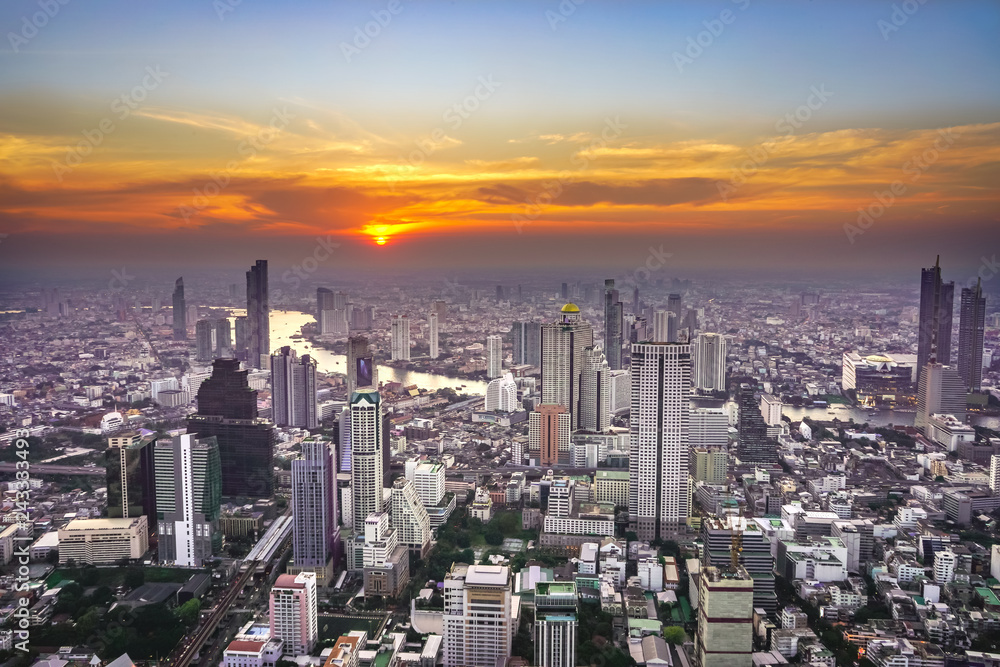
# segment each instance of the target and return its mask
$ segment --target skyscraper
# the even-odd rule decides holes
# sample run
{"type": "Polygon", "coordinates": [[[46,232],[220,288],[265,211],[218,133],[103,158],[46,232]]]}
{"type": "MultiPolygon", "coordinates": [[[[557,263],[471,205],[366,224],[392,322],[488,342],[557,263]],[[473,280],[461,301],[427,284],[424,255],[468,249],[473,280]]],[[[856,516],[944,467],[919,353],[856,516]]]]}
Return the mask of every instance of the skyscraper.
{"type": "Polygon", "coordinates": [[[221,465],[218,445],[214,437],[198,438],[191,434],[180,434],[169,440],[160,440],[154,445],[156,499],[159,553],[160,560],[183,567],[198,567],[213,560],[213,555],[222,549],[222,534],[219,528],[221,501],[221,465]]]}
{"type": "Polygon", "coordinates": [[[958,357],[958,372],[968,390],[975,392],[980,391],[982,383],[983,353],[986,301],[983,295],[980,280],[974,288],[963,288],[961,292],[958,357]]]}
{"type": "Polygon", "coordinates": [[[508,372],[501,377],[490,381],[487,386],[484,409],[487,413],[497,410],[505,412],[514,412],[520,409],[517,399],[517,389],[516,384],[511,373],[508,372]]]}
{"type": "Polygon", "coordinates": [[[605,279],[604,306],[604,352],[610,369],[617,370],[622,369],[623,323],[623,305],[620,299],[619,292],[615,287],[615,279],[605,279]]]}
{"type": "Polygon", "coordinates": [[[312,436],[302,441],[302,458],[293,460],[291,465],[292,487],[291,499],[293,523],[293,555],[295,572],[310,571],[317,575],[317,583],[322,586],[329,584],[333,574],[334,558],[339,540],[336,476],[333,453],[333,442],[318,436],[312,436]]]}
{"type": "Polygon", "coordinates": [[[277,440],[273,424],[258,417],[257,392],[249,386],[247,370],[241,370],[237,359],[217,359],[213,364],[212,376],[201,383],[197,394],[198,412],[188,416],[187,431],[201,438],[216,436],[222,465],[222,494],[228,497],[270,498],[273,493],[273,450],[277,440]]]}
{"type": "Polygon", "coordinates": [[[702,333],[696,337],[693,349],[694,377],[693,383],[695,388],[701,391],[726,391],[726,363],[727,345],[726,340],[723,336],[713,333],[702,333]]]}
{"type": "Polygon", "coordinates": [[[699,593],[698,625],[695,646],[697,664],[701,667],[751,667],[753,646],[752,630],[754,581],[744,568],[739,566],[735,569],[709,566],[702,568],[699,580],[699,593]]]}
{"type": "Polygon", "coordinates": [[[581,374],[578,429],[605,433],[611,426],[611,371],[601,347],[586,347],[583,352],[581,374]]]}
{"type": "Polygon", "coordinates": [[[378,386],[377,373],[373,356],[369,350],[369,341],[366,336],[358,335],[349,337],[347,347],[347,396],[350,397],[355,391],[378,386]]]}
{"type": "Polygon", "coordinates": [[[184,290],[183,278],[179,277],[175,283],[175,288],[173,294],[173,336],[174,340],[186,340],[187,336],[187,309],[184,290]]]}
{"type": "Polygon", "coordinates": [[[404,477],[394,480],[391,495],[391,520],[393,527],[397,530],[399,543],[406,546],[415,556],[422,558],[426,556],[430,549],[431,543],[431,532],[430,519],[414,484],[404,477]]]}
{"type": "Polygon", "coordinates": [[[773,463],[778,460],[777,443],[767,437],[767,424],[761,413],[758,402],[755,398],[755,389],[748,384],[743,383],[740,388],[738,398],[739,417],[738,426],[738,443],[736,457],[743,463],[773,463]]]}
{"type": "Polygon", "coordinates": [[[513,635],[511,624],[511,578],[509,567],[494,565],[469,565],[458,563],[453,565],[444,582],[443,646],[445,667],[489,666],[496,664],[497,658],[510,657],[513,635]]]}
{"type": "Polygon", "coordinates": [[[922,269],[919,311],[917,366],[919,373],[923,373],[924,365],[931,360],[946,365],[950,365],[954,286],[954,282],[942,283],[939,257],[934,267],[922,269]]]}
{"type": "Polygon", "coordinates": [[[286,574],[279,575],[270,592],[269,612],[271,638],[283,641],[282,655],[293,657],[310,655],[318,639],[318,605],[316,587],[317,583],[315,574],[303,572],[296,575],[286,574]]]}
{"type": "Polygon", "coordinates": [[[529,450],[539,453],[541,466],[549,466],[559,464],[560,452],[565,456],[569,455],[570,445],[571,425],[570,416],[562,405],[554,404],[540,404],[529,416],[529,450]]]}
{"type": "Polygon", "coordinates": [[[223,317],[215,320],[215,357],[220,358],[233,356],[233,350],[232,329],[228,318],[223,317]]]}
{"type": "Polygon", "coordinates": [[[156,440],[154,435],[143,435],[138,432],[133,431],[108,438],[108,448],[105,453],[107,477],[107,504],[106,517],[111,518],[130,518],[146,515],[150,528],[155,528],[156,516],[154,458],[153,450],[156,440]]]}
{"type": "Polygon", "coordinates": [[[409,320],[407,315],[401,316],[393,316],[391,323],[391,359],[395,361],[399,360],[410,361],[410,341],[409,320]]]}
{"type": "Polygon", "coordinates": [[[439,355],[439,324],[437,312],[430,312],[428,320],[428,330],[429,352],[429,357],[432,359],[437,359],[439,355]]]}
{"type": "Polygon", "coordinates": [[[247,363],[253,368],[261,368],[264,363],[265,357],[270,354],[269,321],[270,308],[269,303],[268,266],[267,260],[257,260],[254,266],[246,273],[247,285],[248,350],[247,357],[247,363]]]}
{"type": "Polygon", "coordinates": [[[668,297],[666,310],[673,313],[676,316],[678,323],[684,315],[682,294],[672,293],[667,296],[668,297]]]}
{"type": "Polygon", "coordinates": [[[967,391],[963,380],[954,367],[937,363],[928,363],[923,367],[918,384],[917,409],[914,424],[916,428],[924,430],[929,426],[931,416],[935,414],[951,414],[961,421],[965,419],[967,407],[967,391]]]}
{"type": "Polygon", "coordinates": [[[350,401],[350,425],[352,458],[351,467],[352,509],[354,520],[353,530],[357,533],[363,533],[365,529],[365,521],[370,514],[382,512],[383,492],[383,425],[381,399],[378,391],[369,389],[356,391],[352,395],[350,401]]]}
{"type": "Polygon", "coordinates": [[[542,404],[561,404],[570,414],[572,431],[578,427],[577,405],[580,393],[580,382],[584,349],[593,345],[593,329],[588,323],[582,320],[580,309],[574,304],[568,303],[562,307],[559,321],[542,325],[542,365],[541,369],[542,391],[542,404]]]}
{"type": "Polygon", "coordinates": [[[289,346],[283,346],[279,352],[271,356],[272,410],[275,424],[282,426],[292,426],[309,429],[318,428],[319,424],[316,385],[316,361],[309,355],[305,355],[299,360],[295,351],[289,346]]]}
{"type": "Polygon", "coordinates": [[[578,623],[577,616],[577,588],[574,582],[541,581],[536,584],[535,593],[535,667],[575,667],[576,648],[578,623]]]}
{"type": "Polygon", "coordinates": [[[497,335],[489,335],[486,340],[487,368],[489,378],[499,378],[502,374],[503,340],[501,336],[497,335]]]}
{"type": "Polygon", "coordinates": [[[319,287],[317,291],[317,321],[320,334],[328,334],[338,336],[344,336],[348,334],[348,309],[347,294],[343,292],[333,292],[327,288],[319,287]]]}
{"type": "Polygon", "coordinates": [[[513,350],[511,362],[515,365],[527,364],[537,367],[541,367],[541,323],[535,322],[514,322],[510,334],[513,350]]]}
{"type": "Polygon", "coordinates": [[[691,345],[674,343],[635,343],[631,350],[632,404],[630,422],[630,479],[629,520],[642,540],[664,539],[668,534],[675,534],[688,518],[688,464],[689,394],[691,379],[691,345]]]}
{"type": "Polygon", "coordinates": [[[216,346],[216,330],[214,320],[208,319],[203,319],[196,322],[196,358],[200,361],[211,361],[214,357],[216,346]]]}
{"type": "Polygon", "coordinates": [[[659,310],[654,313],[653,324],[653,342],[677,342],[677,326],[678,318],[674,312],[667,310],[659,310]]]}
{"type": "Polygon", "coordinates": [[[235,332],[234,350],[236,358],[241,361],[247,361],[248,356],[249,334],[249,319],[245,316],[240,316],[235,318],[234,328],[235,332]]]}

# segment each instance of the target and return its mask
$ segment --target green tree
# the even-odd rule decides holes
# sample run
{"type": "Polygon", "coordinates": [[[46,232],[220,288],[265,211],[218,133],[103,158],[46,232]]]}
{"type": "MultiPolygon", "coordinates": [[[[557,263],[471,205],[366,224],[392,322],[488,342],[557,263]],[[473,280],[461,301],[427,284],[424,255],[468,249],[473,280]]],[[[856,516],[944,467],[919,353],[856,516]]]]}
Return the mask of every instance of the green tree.
{"type": "Polygon", "coordinates": [[[181,623],[185,626],[189,627],[193,625],[198,621],[201,605],[200,600],[193,598],[185,603],[177,609],[176,614],[181,623]]]}
{"type": "Polygon", "coordinates": [[[664,640],[669,644],[678,645],[682,644],[686,638],[686,634],[682,626],[666,626],[663,631],[664,640]]]}

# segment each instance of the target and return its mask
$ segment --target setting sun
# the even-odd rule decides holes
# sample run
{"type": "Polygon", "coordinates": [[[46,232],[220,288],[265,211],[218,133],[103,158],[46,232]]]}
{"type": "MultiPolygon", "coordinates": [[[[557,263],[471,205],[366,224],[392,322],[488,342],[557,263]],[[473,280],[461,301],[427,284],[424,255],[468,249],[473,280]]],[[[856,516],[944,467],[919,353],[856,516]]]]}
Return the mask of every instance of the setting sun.
{"type": "Polygon", "coordinates": [[[387,237],[383,237],[379,236],[375,240],[378,245],[385,245],[387,241],[387,237]]]}

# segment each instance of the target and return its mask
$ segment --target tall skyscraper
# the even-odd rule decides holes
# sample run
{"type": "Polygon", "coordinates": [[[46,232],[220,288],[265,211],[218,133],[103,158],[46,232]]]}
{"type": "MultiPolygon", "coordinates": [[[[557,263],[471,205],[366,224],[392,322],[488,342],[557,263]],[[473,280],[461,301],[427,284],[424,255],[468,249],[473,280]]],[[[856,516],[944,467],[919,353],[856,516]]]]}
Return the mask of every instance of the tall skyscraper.
{"type": "Polygon", "coordinates": [[[767,434],[767,424],[761,412],[758,402],[755,398],[755,388],[745,383],[740,386],[738,398],[739,417],[738,426],[738,443],[736,457],[743,463],[773,463],[778,460],[777,443],[770,439],[767,434]]]}
{"type": "Polygon", "coordinates": [[[580,309],[574,304],[568,303],[562,307],[559,321],[542,325],[542,365],[541,369],[542,391],[542,404],[561,404],[570,414],[572,431],[578,428],[577,406],[579,399],[581,374],[584,348],[593,346],[593,329],[588,323],[582,320],[580,309]]]}
{"type": "Polygon", "coordinates": [[[489,335],[486,340],[487,368],[489,378],[499,378],[502,374],[503,340],[501,336],[497,335],[489,335]]]}
{"type": "Polygon", "coordinates": [[[399,360],[410,361],[410,341],[409,320],[407,315],[401,316],[393,316],[391,323],[391,359],[395,361],[399,360]]]}
{"type": "Polygon", "coordinates": [[[372,389],[355,391],[350,398],[350,425],[352,458],[351,465],[352,510],[354,519],[353,529],[357,533],[363,533],[365,529],[365,521],[370,514],[381,512],[383,499],[383,425],[381,399],[378,391],[372,389]]]}
{"type": "Polygon", "coordinates": [[[578,622],[577,617],[577,588],[574,582],[559,582],[545,581],[536,583],[535,594],[535,659],[534,663],[536,667],[575,667],[576,646],[578,622]]]}
{"type": "Polygon", "coordinates": [[[247,361],[248,357],[249,333],[249,319],[245,316],[240,316],[235,318],[234,329],[234,337],[235,335],[234,347],[235,357],[241,361],[247,361]]]}
{"type": "Polygon", "coordinates": [[[926,430],[930,423],[931,416],[935,414],[951,414],[961,421],[965,420],[967,408],[967,391],[963,380],[954,367],[937,363],[928,363],[923,367],[918,384],[917,407],[914,424],[917,429],[926,430]]]}
{"type": "Polygon", "coordinates": [[[673,313],[676,316],[678,323],[684,315],[682,294],[672,293],[667,296],[668,297],[666,310],[673,313]]]}
{"type": "Polygon", "coordinates": [[[317,429],[319,425],[316,385],[316,361],[309,355],[304,355],[299,359],[295,351],[289,346],[284,346],[275,354],[271,356],[272,409],[275,424],[282,426],[292,426],[310,429],[317,429]]]}
{"type": "Polygon", "coordinates": [[[268,266],[267,260],[257,260],[254,266],[246,273],[247,285],[248,350],[247,357],[247,363],[253,368],[261,368],[270,352],[269,321],[270,308],[269,303],[268,266]]]}
{"type": "Polygon", "coordinates": [[[271,637],[283,641],[282,655],[293,657],[310,656],[318,638],[318,618],[317,583],[315,574],[304,572],[296,575],[286,574],[279,575],[270,592],[269,611],[271,637]]]}
{"type": "Polygon", "coordinates": [[[617,370],[622,369],[623,325],[623,304],[620,299],[619,292],[615,287],[615,279],[606,279],[604,297],[604,352],[610,369],[617,370]]]}
{"type": "Polygon", "coordinates": [[[629,520],[642,540],[664,539],[668,535],[677,533],[688,518],[689,410],[688,398],[691,381],[691,345],[672,343],[635,343],[631,350],[632,404],[630,422],[630,479],[629,520]]]}
{"type": "Polygon", "coordinates": [[[430,549],[431,543],[431,530],[430,519],[414,484],[404,476],[393,481],[391,500],[391,520],[393,527],[397,530],[399,543],[404,545],[416,556],[422,558],[426,556],[430,549]]]}
{"type": "Polygon", "coordinates": [[[919,373],[923,372],[924,365],[930,360],[946,365],[951,363],[951,343],[953,312],[954,282],[942,283],[939,257],[934,267],[922,269],[919,311],[918,340],[918,350],[917,361],[919,373]]]}
{"type": "Polygon", "coordinates": [[[195,329],[196,335],[196,358],[200,361],[211,361],[214,357],[216,346],[216,329],[214,320],[208,319],[197,320],[195,329]]]}
{"type": "Polygon", "coordinates": [[[538,452],[541,466],[551,466],[559,463],[560,453],[568,457],[570,450],[571,422],[570,416],[564,407],[558,404],[540,404],[529,416],[529,451],[538,452]]]}
{"type": "Polygon", "coordinates": [[[277,440],[273,423],[258,417],[257,392],[249,386],[247,370],[241,370],[237,359],[217,359],[213,364],[212,376],[201,383],[197,394],[198,410],[187,418],[187,431],[201,438],[212,436],[217,438],[222,467],[222,494],[227,497],[271,498],[273,491],[273,451],[277,440]]]}
{"type": "Polygon", "coordinates": [[[517,389],[516,384],[511,373],[508,372],[501,377],[488,382],[484,408],[486,412],[491,412],[497,410],[505,412],[514,412],[519,410],[520,406],[517,400],[517,389]]]}
{"type": "Polygon", "coordinates": [[[176,280],[173,295],[173,336],[174,340],[186,340],[187,336],[187,309],[184,290],[183,278],[181,277],[176,280]]]}
{"type": "Polygon", "coordinates": [[[582,359],[578,429],[605,433],[611,426],[611,372],[601,346],[584,348],[582,359]]]}
{"type": "Polygon", "coordinates": [[[348,298],[345,292],[333,292],[327,288],[319,287],[317,291],[317,321],[320,334],[328,334],[338,336],[346,336],[348,332],[348,298]]]}
{"type": "Polygon", "coordinates": [[[233,350],[232,329],[228,318],[223,317],[215,320],[215,358],[233,357],[233,350]]]}
{"type": "Polygon", "coordinates": [[[754,581],[749,573],[742,567],[733,568],[703,567],[699,580],[699,596],[698,623],[695,647],[697,665],[701,667],[750,667],[754,664],[752,657],[753,645],[752,630],[754,581]]]}
{"type": "Polygon", "coordinates": [[[513,636],[511,624],[511,575],[508,567],[495,565],[469,565],[458,563],[453,565],[444,582],[443,646],[445,667],[489,666],[496,664],[497,659],[510,656],[513,636]]]}
{"type": "Polygon", "coordinates": [[[433,359],[437,359],[439,355],[439,322],[437,312],[430,312],[428,319],[429,358],[433,359]]]}
{"type": "Polygon", "coordinates": [[[674,312],[667,310],[659,310],[654,313],[653,324],[653,342],[677,342],[677,328],[678,318],[674,312]]]}
{"type": "Polygon", "coordinates": [[[517,365],[527,364],[541,368],[541,323],[535,322],[514,322],[510,334],[513,349],[512,358],[512,364],[517,365]]]}
{"type": "Polygon", "coordinates": [[[138,432],[133,431],[108,438],[108,448],[105,453],[107,493],[107,504],[106,517],[111,518],[131,518],[146,515],[150,529],[155,528],[156,521],[154,447],[156,440],[154,435],[143,435],[138,432]]]}
{"type": "Polygon", "coordinates": [[[727,345],[726,340],[723,336],[713,333],[701,333],[695,340],[693,350],[694,376],[693,384],[695,388],[701,391],[726,391],[726,365],[727,345]]]}
{"type": "Polygon", "coordinates": [[[377,372],[373,356],[369,350],[369,341],[366,336],[358,335],[349,337],[347,347],[347,396],[350,397],[355,391],[368,388],[378,387],[377,372]]]}
{"type": "Polygon", "coordinates": [[[983,294],[980,280],[974,288],[962,288],[961,295],[958,358],[958,372],[968,390],[975,392],[980,391],[982,385],[983,351],[985,322],[986,300],[983,294]]]}
{"type": "Polygon", "coordinates": [[[154,447],[158,544],[160,561],[183,567],[198,567],[213,560],[213,555],[222,549],[222,534],[219,528],[221,501],[221,465],[218,445],[214,437],[198,438],[191,434],[180,434],[169,440],[158,440],[154,447]]]}
{"type": "Polygon", "coordinates": [[[339,539],[336,476],[332,442],[319,436],[312,436],[302,441],[302,458],[293,460],[291,466],[292,484],[293,550],[294,568],[296,572],[311,571],[317,575],[317,583],[322,586],[328,585],[333,574],[335,555],[339,539]]]}

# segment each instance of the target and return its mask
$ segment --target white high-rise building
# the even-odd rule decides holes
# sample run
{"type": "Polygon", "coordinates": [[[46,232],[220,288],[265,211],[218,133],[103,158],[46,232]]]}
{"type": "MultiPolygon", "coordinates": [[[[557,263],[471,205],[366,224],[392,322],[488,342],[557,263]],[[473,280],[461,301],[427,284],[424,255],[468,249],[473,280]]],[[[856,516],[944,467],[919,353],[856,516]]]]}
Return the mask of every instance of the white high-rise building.
{"type": "Polygon", "coordinates": [[[726,360],[727,348],[726,339],[721,335],[713,333],[702,333],[697,336],[692,352],[693,360],[693,384],[696,389],[703,391],[726,391],[726,360]]]}
{"type": "Polygon", "coordinates": [[[578,427],[578,409],[583,353],[584,348],[593,346],[593,327],[582,319],[579,307],[569,302],[561,310],[560,318],[557,322],[544,324],[542,328],[542,404],[557,404],[563,406],[570,415],[571,429],[575,431],[578,427]]]}
{"type": "Polygon", "coordinates": [[[270,592],[270,626],[271,638],[283,640],[283,655],[294,657],[310,655],[318,639],[318,628],[316,582],[316,574],[309,572],[303,572],[296,575],[285,574],[279,575],[270,592]]]}
{"type": "Polygon", "coordinates": [[[678,320],[679,316],[675,313],[669,310],[661,310],[654,313],[653,330],[653,342],[676,342],[677,336],[678,320]]]}
{"type": "Polygon", "coordinates": [[[157,525],[160,562],[172,562],[180,567],[201,567],[204,563],[212,560],[214,550],[221,546],[222,536],[219,526],[221,502],[221,461],[216,437],[197,438],[194,434],[180,434],[169,440],[158,440],[153,448],[157,514],[162,516],[157,525]]]}
{"type": "Polygon", "coordinates": [[[376,390],[356,391],[351,397],[350,414],[351,448],[351,474],[353,529],[357,534],[365,531],[365,522],[369,515],[381,512],[383,495],[383,457],[382,434],[383,425],[380,393],[376,390]]]}
{"type": "Polygon", "coordinates": [[[514,631],[511,618],[511,578],[509,568],[505,566],[489,565],[468,565],[460,563],[453,565],[444,582],[443,646],[445,667],[493,666],[497,659],[510,656],[514,631]]]}
{"type": "Polygon", "coordinates": [[[484,409],[488,412],[499,410],[505,412],[514,412],[520,409],[517,399],[517,386],[511,373],[506,373],[501,377],[488,382],[484,409]]]}
{"type": "Polygon", "coordinates": [[[994,495],[1000,495],[1000,454],[992,454],[991,459],[989,478],[989,486],[994,495]]]}
{"type": "Polygon", "coordinates": [[[689,448],[724,449],[728,447],[729,417],[723,408],[692,408],[689,412],[689,448]]]}
{"type": "Polygon", "coordinates": [[[923,431],[928,431],[933,414],[949,414],[964,422],[967,408],[967,390],[955,367],[938,363],[930,362],[921,369],[918,385],[917,410],[914,426],[923,431]]]}
{"type": "Polygon", "coordinates": [[[410,361],[410,341],[409,318],[405,315],[401,316],[393,316],[391,323],[391,358],[395,361],[399,360],[410,361]]]}
{"type": "Polygon", "coordinates": [[[321,436],[312,436],[302,441],[302,458],[291,462],[292,489],[293,551],[294,566],[298,571],[307,570],[317,573],[319,585],[327,585],[332,574],[334,546],[339,538],[335,463],[333,453],[333,443],[321,436]]]}
{"type": "Polygon", "coordinates": [[[429,358],[433,359],[437,359],[439,355],[439,340],[438,336],[439,330],[439,324],[437,312],[430,312],[428,319],[429,358]]]}
{"type": "Polygon", "coordinates": [[[663,539],[668,534],[676,533],[688,518],[689,414],[689,395],[691,376],[691,345],[675,343],[637,343],[632,346],[631,366],[632,382],[632,405],[630,423],[630,489],[629,518],[641,540],[663,539]]]}
{"type": "Polygon", "coordinates": [[[944,584],[953,582],[958,561],[957,555],[950,549],[946,549],[941,551],[936,552],[934,558],[934,582],[938,584],[944,584]]]}
{"type": "Polygon", "coordinates": [[[414,484],[406,478],[397,478],[393,484],[391,500],[391,518],[393,527],[397,530],[399,543],[405,545],[413,552],[421,557],[425,556],[430,547],[431,535],[430,519],[414,484]]]}
{"type": "Polygon", "coordinates": [[[285,345],[278,353],[271,355],[271,378],[273,421],[280,426],[292,426],[310,429],[318,428],[319,424],[316,378],[317,362],[309,355],[304,355],[299,359],[295,350],[285,345]]]}
{"type": "Polygon", "coordinates": [[[604,432],[610,428],[611,420],[611,407],[610,368],[601,347],[585,347],[582,358],[578,428],[584,430],[604,432]]]}
{"type": "Polygon", "coordinates": [[[364,522],[365,543],[364,548],[364,568],[385,567],[399,543],[399,531],[391,526],[389,513],[378,512],[369,515],[364,522]]]}
{"type": "Polygon", "coordinates": [[[407,479],[413,482],[416,491],[424,507],[432,507],[438,505],[444,496],[446,490],[445,483],[445,467],[442,463],[432,462],[421,462],[413,466],[412,473],[407,468],[407,479]]]}
{"type": "Polygon", "coordinates": [[[497,335],[489,335],[486,340],[486,348],[488,367],[488,378],[497,378],[501,376],[502,372],[503,346],[503,340],[501,336],[497,335]]]}
{"type": "Polygon", "coordinates": [[[762,393],[759,406],[763,418],[768,426],[781,426],[782,404],[781,399],[769,393],[762,393]]]}
{"type": "Polygon", "coordinates": [[[629,409],[631,404],[630,392],[631,390],[631,376],[627,369],[621,370],[611,370],[610,379],[611,411],[613,415],[629,409]]]}

